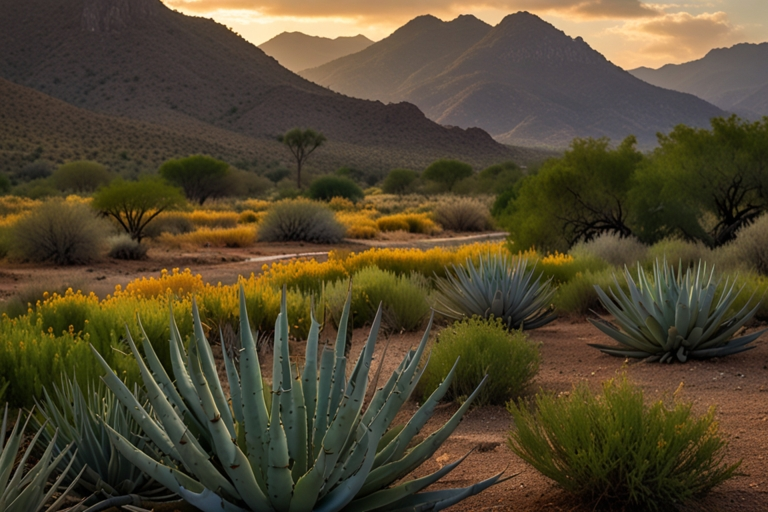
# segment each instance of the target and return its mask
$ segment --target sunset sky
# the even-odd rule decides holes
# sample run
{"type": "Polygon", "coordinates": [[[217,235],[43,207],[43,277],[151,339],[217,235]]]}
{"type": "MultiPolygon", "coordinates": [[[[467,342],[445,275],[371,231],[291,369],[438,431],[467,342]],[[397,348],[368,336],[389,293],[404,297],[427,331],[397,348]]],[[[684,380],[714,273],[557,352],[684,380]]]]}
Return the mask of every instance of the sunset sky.
{"type": "Polygon", "coordinates": [[[350,36],[361,33],[373,40],[380,40],[411,19],[422,14],[432,14],[444,20],[450,20],[461,14],[471,14],[493,25],[510,13],[525,10],[538,15],[573,37],[581,36],[595,49],[620,66],[629,69],[640,66],[658,67],[669,62],[679,63],[700,58],[711,48],[729,46],[741,42],[768,42],[768,0],[692,0],[647,2],[638,0],[324,0],[163,0],[165,4],[186,14],[209,17],[228,26],[255,44],[260,44],[284,31],[299,31],[307,34],[327,37],[350,36]]]}

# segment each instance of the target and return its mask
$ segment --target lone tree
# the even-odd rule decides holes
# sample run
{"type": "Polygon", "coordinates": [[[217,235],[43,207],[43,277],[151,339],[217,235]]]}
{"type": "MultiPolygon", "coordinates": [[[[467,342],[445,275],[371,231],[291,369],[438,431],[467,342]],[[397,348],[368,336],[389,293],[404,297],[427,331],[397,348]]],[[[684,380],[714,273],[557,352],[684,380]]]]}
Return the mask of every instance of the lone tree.
{"type": "Polygon", "coordinates": [[[473,172],[470,165],[460,161],[447,159],[442,159],[436,161],[424,170],[422,177],[428,180],[440,183],[446,186],[447,190],[450,192],[456,184],[461,180],[472,176],[473,172]]]}
{"type": "Polygon", "coordinates": [[[293,128],[277,139],[287,146],[296,160],[297,164],[297,187],[301,189],[301,172],[303,164],[312,152],[326,142],[326,137],[321,133],[311,129],[303,130],[299,128],[293,128]]]}
{"type": "Polygon", "coordinates": [[[206,155],[194,155],[189,157],[170,160],[162,164],[158,171],[161,176],[169,182],[182,188],[188,199],[202,205],[207,199],[231,195],[235,192],[237,179],[235,179],[228,163],[206,155]]]}
{"type": "Polygon", "coordinates": [[[99,190],[93,197],[92,206],[106,216],[114,218],[131,238],[140,243],[146,226],[162,212],[184,204],[185,200],[183,194],[179,189],[156,178],[145,178],[138,181],[125,181],[121,179],[113,181],[110,185],[99,190]]]}

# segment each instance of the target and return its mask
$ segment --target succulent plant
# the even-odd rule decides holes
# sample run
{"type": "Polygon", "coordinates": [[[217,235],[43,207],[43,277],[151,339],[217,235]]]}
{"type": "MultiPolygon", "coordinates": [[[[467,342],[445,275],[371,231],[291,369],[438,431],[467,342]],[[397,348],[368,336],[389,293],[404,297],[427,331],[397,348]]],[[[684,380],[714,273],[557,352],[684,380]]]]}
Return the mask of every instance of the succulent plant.
{"type": "Polygon", "coordinates": [[[706,264],[699,263],[695,268],[688,268],[684,273],[680,264],[676,273],[673,266],[657,259],[654,264],[652,284],[638,263],[638,279],[637,284],[625,266],[624,274],[629,293],[624,293],[614,273],[615,291],[610,288],[611,298],[597,284],[595,288],[603,306],[615,319],[618,326],[604,319],[590,319],[591,323],[624,346],[590,345],[608,354],[623,357],[646,358],[663,362],[686,361],[690,358],[705,358],[732,355],[755,347],[748,345],[762,334],[764,330],[733,338],[736,333],[755,315],[760,302],[750,307],[751,298],[736,314],[727,316],[742,289],[735,290],[735,280],[726,279],[722,292],[717,291],[722,279],[714,280],[714,267],[707,272],[706,264]]]}
{"type": "MultiPolygon", "coordinates": [[[[113,447],[106,425],[131,442],[135,446],[156,458],[161,458],[152,442],[145,437],[143,432],[126,408],[103,383],[89,388],[86,396],[75,379],[62,376],[61,387],[53,386],[52,393],[44,389],[44,401],[38,404],[38,408],[47,422],[42,434],[48,443],[55,445],[57,451],[65,453],[64,463],[70,463],[74,471],[84,471],[77,485],[89,493],[102,493],[108,496],[138,495],[155,501],[174,496],[170,491],[139,469],[113,447]],[[66,446],[73,443],[80,448],[77,452],[69,453],[66,446]]],[[[138,388],[134,393],[138,406],[143,412],[147,408],[146,399],[139,396],[138,388]]],[[[146,414],[153,414],[150,407],[146,414]]]]}
{"type": "MultiPolygon", "coordinates": [[[[423,370],[419,366],[428,338],[429,328],[417,348],[409,352],[386,383],[367,399],[368,377],[381,318],[381,307],[355,366],[348,372],[344,350],[349,320],[350,301],[344,307],[334,348],[318,348],[320,325],[312,316],[302,372],[291,361],[288,349],[288,324],[285,291],[275,329],[271,400],[265,399],[261,370],[240,286],[240,328],[242,347],[238,365],[222,350],[230,393],[225,396],[197,309],[193,304],[194,333],[186,353],[171,314],[173,380],[162,368],[150,343],[144,339],[145,364],[128,332],[128,341],[137,361],[158,421],[137,411],[136,418],[153,441],[165,453],[181,461],[186,472],[160,464],[114,430],[111,437],[118,449],[138,466],[202,511],[300,511],[441,510],[502,480],[500,474],[465,488],[420,492],[456,467],[462,458],[432,474],[406,483],[394,484],[432,456],[457,425],[478,392],[473,393],[447,423],[413,447],[409,445],[424,426],[451,382],[453,371],[403,428],[391,428],[393,419],[412,392],[423,370]]],[[[119,399],[132,402],[127,389],[95,351],[108,374],[103,378],[119,399]]]]}
{"type": "Polygon", "coordinates": [[[453,273],[446,267],[446,278],[437,278],[436,285],[439,292],[436,309],[442,314],[449,317],[459,319],[463,317],[479,316],[487,319],[491,316],[502,319],[509,329],[535,329],[552,321],[556,317],[550,305],[555,292],[551,284],[551,279],[543,282],[541,274],[534,280],[535,266],[529,268],[527,258],[519,258],[513,264],[507,254],[482,254],[477,265],[469,257],[464,265],[453,265],[453,273]]]}
{"type": "MultiPolygon", "coordinates": [[[[8,407],[6,403],[0,434],[0,509],[4,512],[35,512],[40,511],[53,512],[59,509],[67,495],[75,485],[80,475],[76,475],[69,486],[48,507],[44,506],[52,499],[62,483],[70,473],[71,463],[67,465],[46,491],[46,484],[58,465],[63,461],[71,446],[71,444],[54,457],[55,443],[49,443],[35,465],[28,469],[30,455],[39,441],[43,431],[39,429],[26,448],[18,464],[14,465],[18,456],[23,436],[32,413],[22,425],[21,411],[6,442],[6,435],[8,423],[8,407]]],[[[55,442],[56,433],[52,436],[55,442]]]]}

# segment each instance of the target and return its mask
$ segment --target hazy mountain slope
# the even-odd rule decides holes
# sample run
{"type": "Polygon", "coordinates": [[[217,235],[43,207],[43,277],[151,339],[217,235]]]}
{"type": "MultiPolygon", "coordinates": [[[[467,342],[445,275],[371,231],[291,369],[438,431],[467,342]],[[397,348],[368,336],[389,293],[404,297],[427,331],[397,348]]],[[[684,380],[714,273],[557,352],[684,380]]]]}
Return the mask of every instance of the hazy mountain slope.
{"type": "Polygon", "coordinates": [[[337,143],[404,153],[459,157],[480,164],[515,157],[512,151],[496,143],[485,132],[448,129],[429,121],[412,105],[391,105],[344,97],[312,83],[280,66],[276,61],[223,26],[210,20],[185,16],[167,8],[158,0],[0,0],[0,77],[33,88],[77,106],[96,111],[148,121],[181,130],[199,129],[202,123],[249,136],[268,139],[297,125],[319,129],[337,143]]]}
{"type": "Polygon", "coordinates": [[[320,67],[303,71],[301,75],[308,79],[350,96],[385,101],[401,101],[404,96],[402,91],[440,72],[470,47],[487,35],[492,27],[471,15],[461,16],[450,22],[444,22],[431,15],[426,15],[415,18],[386,38],[355,54],[343,57],[320,67]]]}
{"type": "Polygon", "coordinates": [[[669,64],[658,69],[640,68],[629,70],[633,75],[649,83],[665,88],[694,94],[726,110],[754,117],[768,115],[768,43],[752,44],[744,43],[728,48],[713,49],[701,59],[677,65],[669,64]]]}
{"type": "MultiPolygon", "coordinates": [[[[461,51],[456,48],[452,58],[408,81],[402,81],[384,93],[373,87],[379,96],[367,94],[382,100],[414,102],[431,118],[443,124],[465,127],[478,126],[488,131],[498,140],[509,144],[565,146],[576,136],[607,136],[617,140],[634,133],[643,146],[654,145],[657,131],[667,131],[680,122],[703,127],[711,117],[724,114],[721,110],[691,95],[661,89],[643,82],[609,62],[580,38],[572,39],[548,23],[529,13],[521,12],[506,17],[482,38],[461,51]]],[[[359,77],[373,73],[388,74],[391,69],[384,67],[376,71],[359,57],[386,49],[388,37],[359,53],[303,73],[321,84],[348,94],[362,86],[359,77]],[[326,69],[334,72],[322,75],[326,69]]],[[[409,47],[399,47],[399,55],[409,55],[409,47]]],[[[452,23],[443,23],[444,29],[450,31],[452,23]]],[[[376,64],[387,61],[381,55],[376,64]]]]}
{"type": "Polygon", "coordinates": [[[351,37],[338,37],[334,39],[307,35],[300,32],[283,32],[259,46],[266,54],[276,59],[281,65],[290,70],[296,72],[319,66],[331,61],[360,51],[371,45],[373,41],[362,35],[351,37]]]}

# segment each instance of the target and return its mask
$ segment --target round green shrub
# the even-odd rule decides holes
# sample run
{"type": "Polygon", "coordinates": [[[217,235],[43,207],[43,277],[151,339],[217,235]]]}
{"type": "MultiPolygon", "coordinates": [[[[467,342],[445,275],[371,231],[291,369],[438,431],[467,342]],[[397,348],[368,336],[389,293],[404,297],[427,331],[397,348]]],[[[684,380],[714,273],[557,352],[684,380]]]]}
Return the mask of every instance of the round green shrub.
{"type": "Polygon", "coordinates": [[[535,397],[535,408],[529,409],[527,404],[509,404],[508,409],[513,416],[516,429],[510,433],[508,444],[517,455],[565,489],[593,507],[609,507],[613,510],[671,510],[690,499],[704,494],[716,485],[734,476],[739,464],[722,464],[722,450],[727,444],[719,432],[713,407],[702,417],[692,415],[692,403],[676,403],[670,408],[660,400],[646,406],[643,391],[624,378],[604,382],[602,395],[596,396],[583,381],[569,395],[558,397],[542,393],[535,397]]]}
{"type": "Polygon", "coordinates": [[[329,201],[335,197],[341,197],[355,202],[364,198],[364,192],[355,182],[348,178],[341,176],[328,175],[315,179],[311,184],[308,191],[308,195],[311,199],[329,201]]]}
{"type": "Polygon", "coordinates": [[[107,222],[97,217],[96,213],[88,206],[80,203],[72,203],[59,199],[53,199],[42,204],[17,222],[12,231],[12,255],[18,259],[35,262],[51,262],[58,265],[88,264],[100,255],[109,226],[107,222]]]}
{"type": "Polygon", "coordinates": [[[408,169],[392,169],[383,182],[381,187],[383,192],[389,194],[404,194],[411,191],[414,184],[418,178],[418,172],[408,169]]]}
{"type": "Polygon", "coordinates": [[[108,239],[109,247],[108,256],[115,259],[130,260],[141,260],[147,258],[148,247],[131,238],[126,232],[119,235],[108,239]]]}
{"type": "Polygon", "coordinates": [[[422,396],[426,399],[438,386],[449,373],[456,359],[460,358],[452,383],[446,397],[452,400],[459,400],[469,395],[487,373],[488,379],[474,402],[479,405],[500,405],[520,396],[538,372],[540,361],[539,348],[521,331],[508,331],[501,319],[484,319],[475,317],[457,322],[440,332],[419,385],[422,396]]]}
{"type": "Polygon", "coordinates": [[[281,200],[274,204],[268,211],[258,230],[258,240],[268,242],[301,241],[313,243],[334,243],[340,241],[345,235],[345,229],[335,218],[333,211],[326,205],[305,199],[281,200]]]}

